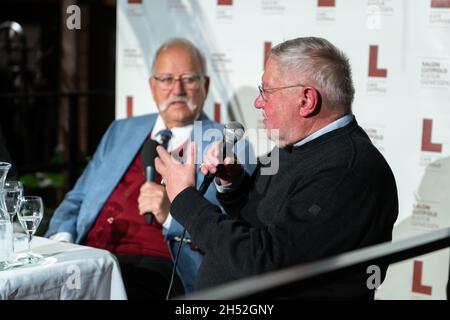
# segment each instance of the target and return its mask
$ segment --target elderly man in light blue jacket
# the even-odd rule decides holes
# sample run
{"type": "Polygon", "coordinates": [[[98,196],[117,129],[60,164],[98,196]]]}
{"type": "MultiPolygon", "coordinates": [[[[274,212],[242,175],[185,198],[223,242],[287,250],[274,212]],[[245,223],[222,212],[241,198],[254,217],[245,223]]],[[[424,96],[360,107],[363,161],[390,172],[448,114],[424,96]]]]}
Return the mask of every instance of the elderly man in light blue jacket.
{"type": "MultiPolygon", "coordinates": [[[[109,250],[118,257],[129,299],[165,298],[167,291],[173,266],[173,259],[180,244],[183,227],[169,215],[169,204],[164,185],[154,182],[145,182],[140,159],[140,151],[145,141],[150,138],[157,139],[159,131],[170,129],[172,136],[168,146],[169,151],[178,152],[195,138],[198,148],[197,162],[201,163],[203,153],[210,141],[201,141],[208,130],[222,131],[222,126],[209,120],[202,111],[209,87],[209,79],[206,73],[206,65],[204,57],[198,49],[188,41],[181,39],[172,39],[161,46],[156,53],[149,82],[153,97],[160,113],[126,119],[113,122],[104,136],[92,159],[73,189],[67,195],[55,212],[46,235],[51,238],[89,245],[109,250]],[[151,211],[155,218],[151,224],[146,223],[143,214],[151,211]]],[[[178,284],[176,278],[173,290],[173,296],[192,290],[202,257],[201,250],[192,243],[188,235],[183,243],[177,266],[178,284]]],[[[210,187],[204,196],[211,201],[217,203],[214,187],[210,187]]],[[[198,186],[202,183],[203,175],[199,174],[198,186]]]]}

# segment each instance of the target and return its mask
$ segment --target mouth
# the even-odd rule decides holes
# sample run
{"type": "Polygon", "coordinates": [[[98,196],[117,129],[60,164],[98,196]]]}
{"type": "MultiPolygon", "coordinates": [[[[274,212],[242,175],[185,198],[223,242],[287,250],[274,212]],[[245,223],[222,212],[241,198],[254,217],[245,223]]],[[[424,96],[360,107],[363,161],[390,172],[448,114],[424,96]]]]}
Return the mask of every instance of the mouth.
{"type": "Polygon", "coordinates": [[[184,101],[175,101],[171,103],[170,102],[170,106],[179,107],[186,107],[187,105],[188,104],[184,101]]]}

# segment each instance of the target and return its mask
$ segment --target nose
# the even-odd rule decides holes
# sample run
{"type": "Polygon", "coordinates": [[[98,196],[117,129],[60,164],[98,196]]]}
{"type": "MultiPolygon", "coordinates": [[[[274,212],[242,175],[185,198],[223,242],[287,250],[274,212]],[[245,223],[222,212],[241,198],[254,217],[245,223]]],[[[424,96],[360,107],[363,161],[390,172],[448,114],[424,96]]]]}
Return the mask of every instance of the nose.
{"type": "Polygon", "coordinates": [[[177,79],[174,79],[174,81],[172,89],[172,94],[176,95],[177,96],[184,96],[186,92],[182,81],[181,82],[181,78],[177,79]]]}
{"type": "Polygon", "coordinates": [[[262,98],[260,94],[255,98],[255,99],[253,104],[256,109],[260,109],[264,107],[264,105],[265,101],[262,98]]]}

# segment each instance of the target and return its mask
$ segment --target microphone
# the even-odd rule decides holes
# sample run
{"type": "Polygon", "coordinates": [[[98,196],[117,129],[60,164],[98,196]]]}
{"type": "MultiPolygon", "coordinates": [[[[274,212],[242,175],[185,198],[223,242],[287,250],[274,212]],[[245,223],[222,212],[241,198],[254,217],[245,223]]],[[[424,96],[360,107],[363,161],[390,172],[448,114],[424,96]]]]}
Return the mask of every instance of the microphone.
{"type": "MultiPolygon", "coordinates": [[[[227,151],[231,151],[236,142],[240,140],[244,135],[245,131],[244,126],[240,123],[236,121],[228,122],[224,127],[223,131],[222,152],[222,161],[227,157],[227,151]]],[[[203,195],[205,194],[209,186],[216,175],[209,172],[205,177],[198,191],[203,195]]]]}
{"type": "MultiPolygon", "coordinates": [[[[146,182],[156,181],[156,171],[154,163],[155,158],[157,157],[157,153],[156,149],[159,143],[154,140],[148,139],[144,144],[141,151],[141,160],[144,171],[146,182]]],[[[147,224],[152,224],[154,216],[150,211],[149,213],[145,213],[145,217],[147,224]]]]}

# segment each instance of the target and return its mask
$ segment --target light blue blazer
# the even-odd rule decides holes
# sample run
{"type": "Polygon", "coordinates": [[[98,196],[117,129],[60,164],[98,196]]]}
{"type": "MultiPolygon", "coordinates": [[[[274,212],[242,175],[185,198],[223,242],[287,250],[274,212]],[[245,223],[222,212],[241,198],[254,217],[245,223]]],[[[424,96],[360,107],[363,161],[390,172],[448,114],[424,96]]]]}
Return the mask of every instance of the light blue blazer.
{"type": "MultiPolygon", "coordinates": [[[[119,182],[153,128],[158,114],[152,114],[115,121],[111,124],[101,141],[92,159],[72,190],[66,194],[65,198],[55,211],[46,234],[47,237],[59,232],[67,232],[71,234],[76,243],[82,243],[86,238],[87,234],[94,224],[103,206],[119,182]]],[[[177,266],[177,271],[187,292],[192,291],[199,266],[202,260],[202,253],[192,250],[188,244],[183,244],[177,266]]],[[[198,148],[197,159],[202,159],[203,152],[208,145],[212,136],[204,133],[209,129],[218,129],[222,131],[223,126],[208,119],[205,114],[201,114],[202,131],[193,130],[192,141],[194,137],[194,132],[203,132],[195,138],[198,148]],[[204,140],[199,143],[199,139],[204,140]]],[[[169,230],[164,229],[164,235],[169,243],[169,247],[173,258],[180,243],[174,240],[175,236],[181,237],[183,228],[174,218],[169,230]]],[[[212,183],[204,197],[218,205],[215,188],[212,183]]],[[[198,170],[197,179],[197,188],[203,182],[203,176],[198,170]]],[[[186,238],[190,238],[189,233],[186,238]]]]}

